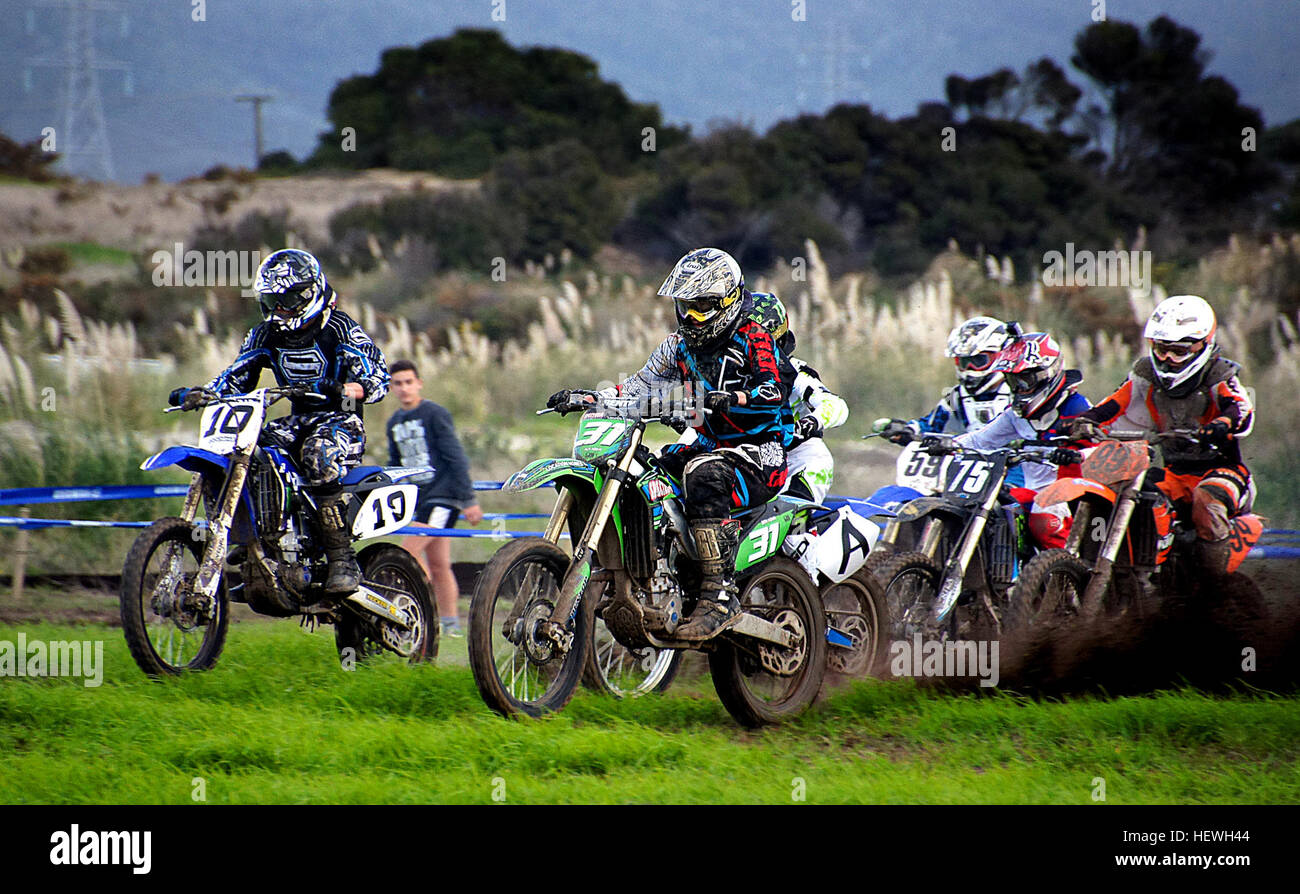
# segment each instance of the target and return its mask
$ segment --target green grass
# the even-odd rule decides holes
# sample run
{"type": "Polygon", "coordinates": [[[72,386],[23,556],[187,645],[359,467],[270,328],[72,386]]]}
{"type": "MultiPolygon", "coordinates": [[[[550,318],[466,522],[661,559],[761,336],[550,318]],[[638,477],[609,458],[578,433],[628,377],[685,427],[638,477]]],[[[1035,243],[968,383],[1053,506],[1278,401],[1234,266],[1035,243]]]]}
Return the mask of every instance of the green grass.
{"type": "MultiPolygon", "coordinates": [[[[939,695],[904,684],[865,681],[832,692],[808,714],[786,727],[747,733],[736,726],[718,703],[706,678],[674,687],[666,696],[623,702],[581,692],[563,714],[541,721],[517,722],[497,718],[481,703],[465,661],[465,640],[448,640],[439,667],[410,667],[388,662],[347,673],[339,668],[328,629],[312,635],[287,622],[233,624],[225,655],[214,671],[156,684],[144,678],[131,661],[118,630],[105,627],[23,626],[29,639],[103,639],[106,670],[99,689],[72,679],[0,679],[0,803],[190,803],[196,779],[203,779],[208,803],[492,803],[494,791],[510,803],[790,803],[800,780],[808,803],[1091,803],[1095,776],[1104,778],[1108,803],[1293,803],[1300,799],[1300,716],[1295,699],[1259,694],[1226,699],[1180,690],[1138,698],[1038,702],[1006,694],[984,697],[939,695]]],[[[0,627],[0,640],[15,640],[20,627],[0,627]]]]}
{"type": "Polygon", "coordinates": [[[66,252],[74,265],[106,264],[132,266],[135,261],[134,256],[128,251],[92,242],[52,242],[52,247],[61,248],[66,252]]]}

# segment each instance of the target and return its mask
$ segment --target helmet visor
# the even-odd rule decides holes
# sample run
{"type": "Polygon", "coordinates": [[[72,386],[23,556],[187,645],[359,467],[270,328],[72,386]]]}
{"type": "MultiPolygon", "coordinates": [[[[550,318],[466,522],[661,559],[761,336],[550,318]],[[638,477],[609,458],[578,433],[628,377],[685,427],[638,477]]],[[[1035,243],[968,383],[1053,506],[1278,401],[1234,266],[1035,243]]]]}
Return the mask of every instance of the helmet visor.
{"type": "Polygon", "coordinates": [[[975,354],[955,357],[957,369],[962,372],[973,371],[984,371],[990,369],[998,353],[991,350],[975,354]]]}

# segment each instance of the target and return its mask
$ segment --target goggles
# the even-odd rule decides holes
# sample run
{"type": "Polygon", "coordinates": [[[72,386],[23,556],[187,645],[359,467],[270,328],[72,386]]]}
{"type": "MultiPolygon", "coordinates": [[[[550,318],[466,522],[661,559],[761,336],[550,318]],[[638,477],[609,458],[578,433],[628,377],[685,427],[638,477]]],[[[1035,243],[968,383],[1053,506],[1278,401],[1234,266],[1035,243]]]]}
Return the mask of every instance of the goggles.
{"type": "Polygon", "coordinates": [[[1153,353],[1160,360],[1177,363],[1187,359],[1199,353],[1204,348],[1204,340],[1193,342],[1169,342],[1152,340],[1151,345],[1153,353]]]}
{"type": "Polygon", "coordinates": [[[976,354],[956,357],[955,360],[958,370],[963,372],[970,371],[983,371],[990,368],[997,356],[997,352],[987,351],[976,354]]]}

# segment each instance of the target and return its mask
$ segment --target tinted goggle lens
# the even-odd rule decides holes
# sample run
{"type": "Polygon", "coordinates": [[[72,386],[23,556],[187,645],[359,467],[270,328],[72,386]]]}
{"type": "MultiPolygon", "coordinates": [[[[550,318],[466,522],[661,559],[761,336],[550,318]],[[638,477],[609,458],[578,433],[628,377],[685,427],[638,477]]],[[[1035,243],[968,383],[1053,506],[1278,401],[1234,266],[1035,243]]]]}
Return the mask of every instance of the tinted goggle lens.
{"type": "Polygon", "coordinates": [[[266,312],[291,312],[300,309],[308,303],[311,294],[305,285],[303,288],[279,293],[259,293],[259,301],[266,312]]]}
{"type": "Polygon", "coordinates": [[[1036,389],[1041,381],[1041,377],[1037,372],[1021,374],[1006,373],[1005,378],[1014,393],[1019,394],[1025,394],[1030,393],[1036,389]]]}
{"type": "Polygon", "coordinates": [[[678,315],[684,317],[691,313],[703,317],[710,316],[719,309],[722,299],[716,296],[703,296],[689,299],[680,298],[675,299],[678,315]]]}
{"type": "Polygon", "coordinates": [[[983,371],[989,369],[992,365],[996,356],[995,352],[988,351],[977,354],[957,357],[956,362],[957,366],[960,371],[983,371]]]}
{"type": "Polygon", "coordinates": [[[1176,362],[1186,359],[1201,349],[1203,342],[1199,341],[1193,343],[1181,342],[1171,342],[1152,341],[1153,352],[1161,359],[1176,362]]]}

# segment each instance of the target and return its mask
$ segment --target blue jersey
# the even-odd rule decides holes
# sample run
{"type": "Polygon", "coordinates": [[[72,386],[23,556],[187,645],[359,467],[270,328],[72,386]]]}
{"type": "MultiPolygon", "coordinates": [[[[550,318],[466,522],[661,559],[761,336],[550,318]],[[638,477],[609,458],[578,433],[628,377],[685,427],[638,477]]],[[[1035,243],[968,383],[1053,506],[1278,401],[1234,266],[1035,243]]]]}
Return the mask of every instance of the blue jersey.
{"type": "MultiPolygon", "coordinates": [[[[375,403],[387,393],[390,379],[383,354],[357,323],[340,310],[334,309],[325,323],[313,334],[304,339],[297,333],[286,333],[266,321],[253,328],[248,334],[234,363],[215,377],[206,387],[222,395],[246,393],[255,387],[262,371],[270,368],[278,385],[311,384],[324,379],[361,384],[364,391],[363,403],[375,403]]],[[[293,414],[344,410],[342,399],[336,398],[329,401],[294,400],[293,414]]],[[[361,416],[359,405],[352,410],[361,416]]]]}

